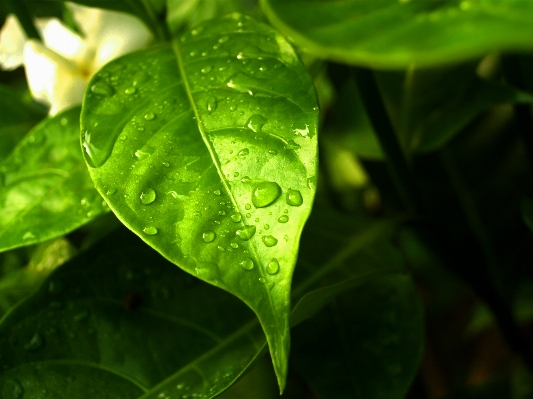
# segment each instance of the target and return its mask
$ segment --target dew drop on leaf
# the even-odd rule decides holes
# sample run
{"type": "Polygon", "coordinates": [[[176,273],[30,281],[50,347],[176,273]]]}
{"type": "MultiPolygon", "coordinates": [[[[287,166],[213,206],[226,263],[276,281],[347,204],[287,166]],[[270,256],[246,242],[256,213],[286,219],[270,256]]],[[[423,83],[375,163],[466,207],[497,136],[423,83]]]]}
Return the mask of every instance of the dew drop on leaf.
{"type": "Polygon", "coordinates": [[[263,126],[268,120],[268,119],[258,114],[253,114],[248,120],[244,126],[248,128],[255,132],[260,132],[263,126]]]}
{"type": "Polygon", "coordinates": [[[265,224],[264,227],[265,230],[267,230],[271,227],[267,224],[265,224]]]}
{"type": "Polygon", "coordinates": [[[277,156],[277,151],[278,150],[272,149],[268,151],[269,153],[270,154],[275,156],[276,154],[277,156]]]}
{"type": "Polygon", "coordinates": [[[100,95],[109,96],[113,94],[113,88],[108,85],[104,83],[100,82],[91,86],[91,92],[95,93],[100,95]]]}
{"type": "Polygon", "coordinates": [[[238,155],[241,156],[245,156],[249,155],[249,149],[247,148],[245,148],[240,151],[239,151],[238,155]]]}
{"type": "Polygon", "coordinates": [[[219,245],[218,247],[217,245],[217,249],[222,252],[225,252],[225,248],[223,246],[219,245]]]}
{"type": "Polygon", "coordinates": [[[163,166],[168,168],[170,165],[170,163],[165,161],[163,162],[162,163],[163,166]]]}
{"type": "Polygon", "coordinates": [[[143,229],[143,232],[148,235],[154,235],[158,234],[158,229],[152,226],[148,226],[143,229]]]}
{"type": "Polygon", "coordinates": [[[289,217],[287,215],[283,215],[278,218],[278,222],[283,223],[287,223],[289,221],[289,217]]]}
{"type": "Polygon", "coordinates": [[[251,209],[251,205],[250,204],[246,204],[245,207],[246,210],[250,210],[251,209]]]}
{"type": "Polygon", "coordinates": [[[285,149],[296,150],[302,147],[293,140],[292,139],[288,141],[286,147],[285,145],[285,149]]]}
{"type": "Polygon", "coordinates": [[[207,231],[202,234],[202,238],[204,242],[209,243],[214,241],[216,237],[216,233],[213,231],[207,231]]]}
{"type": "Polygon", "coordinates": [[[112,195],[116,193],[117,191],[117,189],[115,188],[110,188],[106,191],[106,195],[112,195]]]}
{"type": "Polygon", "coordinates": [[[249,258],[245,258],[244,260],[240,262],[240,266],[245,270],[251,270],[254,268],[254,264],[253,260],[249,258]]]}
{"type": "Polygon", "coordinates": [[[230,111],[233,112],[239,107],[235,104],[231,104],[229,108],[230,111]]]}
{"type": "Polygon", "coordinates": [[[35,333],[32,337],[29,342],[27,342],[24,346],[25,349],[29,351],[34,351],[38,349],[42,346],[44,342],[43,338],[39,333],[35,333]]]}
{"type": "Polygon", "coordinates": [[[277,259],[273,258],[268,263],[266,267],[266,272],[271,275],[272,275],[276,274],[279,270],[279,263],[277,259]]]}
{"type": "Polygon", "coordinates": [[[124,93],[128,95],[131,95],[136,93],[137,89],[134,87],[129,87],[125,89],[124,93]]]}
{"type": "Polygon", "coordinates": [[[150,121],[154,119],[155,119],[155,113],[150,111],[151,112],[147,112],[144,116],[144,119],[148,121],[150,121]]]}
{"type": "Polygon", "coordinates": [[[297,190],[289,189],[287,193],[287,197],[286,201],[288,205],[297,207],[302,205],[303,203],[303,199],[301,193],[297,190]]]}
{"type": "Polygon", "coordinates": [[[237,213],[233,213],[230,217],[232,221],[236,223],[241,221],[242,219],[241,214],[236,212],[237,213]]]}
{"type": "Polygon", "coordinates": [[[155,201],[156,197],[156,194],[154,190],[150,188],[147,189],[141,193],[140,198],[141,202],[143,205],[147,205],[151,204],[155,201]]]}
{"type": "Polygon", "coordinates": [[[202,67],[201,71],[203,74],[207,74],[213,70],[212,66],[207,66],[203,68],[202,67]]]}
{"type": "Polygon", "coordinates": [[[219,211],[218,214],[222,216],[226,215],[226,212],[223,210],[219,211]]]}
{"type": "Polygon", "coordinates": [[[238,243],[234,242],[231,242],[230,245],[233,249],[235,249],[239,248],[239,247],[238,243]]]}
{"type": "Polygon", "coordinates": [[[265,246],[270,247],[274,246],[277,244],[278,240],[274,237],[270,235],[266,235],[262,237],[262,240],[265,245],[265,246]]]}
{"type": "Polygon", "coordinates": [[[219,190],[215,190],[213,193],[218,196],[222,195],[221,194],[221,191],[219,190]]]}
{"type": "Polygon", "coordinates": [[[243,183],[247,183],[251,182],[251,178],[250,178],[247,176],[246,176],[242,178],[241,181],[243,183]]]}
{"type": "Polygon", "coordinates": [[[277,183],[273,182],[262,182],[255,186],[252,195],[252,202],[256,208],[260,208],[268,206],[275,202],[281,194],[281,188],[277,183]]]}
{"type": "Polygon", "coordinates": [[[242,239],[242,240],[247,241],[253,237],[256,232],[256,226],[252,225],[245,225],[243,228],[236,231],[236,235],[242,239]]]}

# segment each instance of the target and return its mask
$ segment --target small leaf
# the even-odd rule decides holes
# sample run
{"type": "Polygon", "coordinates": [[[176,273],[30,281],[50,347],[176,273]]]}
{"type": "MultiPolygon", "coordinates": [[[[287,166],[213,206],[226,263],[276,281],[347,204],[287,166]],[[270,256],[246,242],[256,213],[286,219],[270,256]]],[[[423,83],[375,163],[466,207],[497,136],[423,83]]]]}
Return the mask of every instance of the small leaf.
{"type": "Polygon", "coordinates": [[[425,67],[459,62],[480,57],[491,52],[531,51],[533,44],[530,39],[533,35],[533,25],[529,22],[533,16],[533,2],[521,0],[490,0],[486,1],[472,0],[394,0],[362,1],[356,0],[336,1],[320,0],[311,2],[306,0],[262,0],[261,4],[265,13],[273,25],[301,46],[323,58],[380,69],[404,69],[414,64],[425,67]]]}
{"type": "Polygon", "coordinates": [[[79,142],[79,118],[80,108],[75,108],[44,121],[31,130],[7,158],[0,165],[0,251],[40,242],[66,234],[108,210],[101,197],[95,189],[83,160],[79,142]]]}
{"type": "Polygon", "coordinates": [[[305,69],[287,42],[270,28],[249,18],[233,15],[199,25],[171,46],[167,45],[128,55],[109,64],[96,74],[88,86],[104,85],[110,89],[106,95],[87,91],[82,114],[82,140],[91,175],[97,188],[121,221],[167,258],[188,272],[236,295],[255,311],[267,335],[280,387],[284,385],[289,347],[290,284],[297,255],[299,237],[312,205],[315,189],[317,146],[316,134],[318,109],[313,85],[305,69]],[[266,269],[272,258],[279,262],[279,271],[271,275],[266,269]],[[290,218],[286,224],[277,221],[282,214],[290,218]]]}

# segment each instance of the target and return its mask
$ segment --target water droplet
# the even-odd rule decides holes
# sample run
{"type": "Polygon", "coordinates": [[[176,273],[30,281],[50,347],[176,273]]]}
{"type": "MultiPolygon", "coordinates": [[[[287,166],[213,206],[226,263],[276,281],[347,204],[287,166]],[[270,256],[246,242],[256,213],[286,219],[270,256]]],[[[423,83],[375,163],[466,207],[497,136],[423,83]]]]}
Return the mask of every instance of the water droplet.
{"type": "Polygon", "coordinates": [[[264,227],[265,230],[267,230],[271,227],[267,224],[265,224],[264,227]]]}
{"type": "Polygon", "coordinates": [[[301,194],[300,191],[296,190],[289,189],[287,193],[287,197],[286,201],[288,205],[293,206],[301,206],[303,203],[303,199],[301,194]]]}
{"type": "Polygon", "coordinates": [[[253,114],[248,120],[244,126],[248,128],[255,132],[259,132],[261,131],[263,126],[268,120],[268,119],[258,114],[253,114]]]}
{"type": "Polygon", "coordinates": [[[239,176],[239,172],[234,172],[234,177],[238,177],[239,176]]]}
{"type": "Polygon", "coordinates": [[[243,157],[249,155],[249,149],[247,148],[245,148],[240,151],[239,151],[238,155],[243,157]]]}
{"type": "Polygon", "coordinates": [[[43,338],[39,333],[35,333],[32,337],[29,342],[24,345],[24,348],[29,351],[34,351],[38,349],[42,346],[44,342],[43,338]]]}
{"type": "Polygon", "coordinates": [[[236,235],[240,237],[242,240],[247,241],[253,237],[256,232],[256,226],[250,225],[245,225],[243,228],[236,231],[236,235]]]}
{"type": "Polygon", "coordinates": [[[273,182],[260,182],[254,189],[252,195],[252,202],[256,208],[260,208],[268,206],[275,202],[278,199],[282,192],[280,187],[277,183],[273,182]]]}
{"type": "Polygon", "coordinates": [[[278,218],[278,222],[283,223],[287,223],[289,221],[289,217],[287,215],[283,215],[278,218]]]}
{"type": "Polygon", "coordinates": [[[285,149],[296,150],[300,148],[302,148],[292,139],[288,141],[286,147],[285,145],[285,149]]]}
{"type": "Polygon", "coordinates": [[[134,87],[129,87],[125,89],[124,93],[128,95],[131,95],[136,93],[137,91],[138,90],[134,87]]]}
{"type": "Polygon", "coordinates": [[[146,81],[150,80],[150,76],[145,72],[144,71],[140,71],[133,76],[133,84],[134,86],[138,86],[143,83],[148,82],[146,81]]]}
{"type": "Polygon", "coordinates": [[[222,216],[226,215],[226,212],[223,210],[219,211],[218,214],[222,216]]]}
{"type": "Polygon", "coordinates": [[[143,160],[147,158],[151,155],[152,155],[156,148],[148,146],[138,150],[135,152],[135,156],[140,160],[143,160]]]}
{"type": "Polygon", "coordinates": [[[274,237],[270,235],[267,235],[262,237],[262,240],[265,245],[265,246],[270,247],[274,246],[277,244],[278,240],[274,237]]]}
{"type": "Polygon", "coordinates": [[[246,210],[250,210],[251,209],[251,205],[250,204],[246,204],[245,207],[246,210]]]}
{"type": "Polygon", "coordinates": [[[236,212],[237,213],[233,213],[230,217],[232,221],[236,223],[241,221],[242,219],[241,214],[236,212]]]}
{"type": "Polygon", "coordinates": [[[163,164],[162,165],[168,168],[170,165],[170,163],[165,161],[161,163],[163,164]]]}
{"type": "Polygon", "coordinates": [[[147,112],[144,116],[144,119],[148,121],[150,121],[154,119],[155,119],[155,113],[150,111],[151,112],[147,112]]]}
{"type": "Polygon", "coordinates": [[[202,234],[202,238],[204,242],[209,243],[214,241],[216,237],[216,233],[213,231],[207,231],[202,234]]]}
{"type": "Polygon", "coordinates": [[[217,248],[219,251],[224,252],[225,252],[225,248],[223,246],[219,245],[218,244],[217,248]]]}
{"type": "Polygon", "coordinates": [[[68,122],[67,118],[62,118],[60,119],[60,123],[62,126],[66,126],[68,122]]]}
{"type": "Polygon", "coordinates": [[[226,42],[230,39],[229,36],[223,36],[218,39],[218,43],[222,43],[221,44],[226,42]]]}
{"type": "Polygon", "coordinates": [[[203,68],[202,67],[201,71],[203,74],[207,74],[213,70],[212,66],[207,66],[203,68]]]}
{"type": "Polygon", "coordinates": [[[239,247],[238,243],[234,242],[231,242],[230,245],[232,248],[237,249],[239,247]]]}
{"type": "Polygon", "coordinates": [[[249,258],[245,258],[244,260],[240,262],[240,266],[245,270],[251,270],[254,268],[254,264],[253,260],[249,258]]]}
{"type": "Polygon", "coordinates": [[[255,221],[256,223],[260,221],[260,219],[259,218],[255,218],[255,221]]]}
{"type": "Polygon", "coordinates": [[[95,93],[100,95],[109,96],[113,94],[113,88],[108,85],[104,83],[100,82],[98,82],[91,86],[91,92],[95,93]]]}
{"type": "Polygon", "coordinates": [[[215,190],[213,193],[218,196],[222,195],[221,194],[221,191],[219,190],[215,190]]]}
{"type": "Polygon", "coordinates": [[[251,178],[250,178],[247,176],[246,176],[242,178],[241,181],[243,183],[247,183],[251,182],[251,178]]]}
{"type": "Polygon", "coordinates": [[[279,263],[277,259],[274,258],[270,260],[266,267],[266,272],[271,275],[278,273],[279,269],[279,263]]]}
{"type": "Polygon", "coordinates": [[[289,236],[287,235],[285,235],[284,238],[287,243],[289,240],[289,236]]]}
{"type": "Polygon", "coordinates": [[[147,189],[141,193],[140,198],[142,204],[144,205],[148,205],[154,202],[156,198],[156,194],[154,190],[150,188],[147,189]]]}
{"type": "Polygon", "coordinates": [[[251,218],[251,213],[247,213],[246,216],[247,218],[251,218]]]}
{"type": "Polygon", "coordinates": [[[239,107],[235,104],[231,104],[229,108],[232,113],[234,111],[239,107]]]}
{"type": "Polygon", "coordinates": [[[115,188],[111,188],[106,191],[106,195],[112,195],[116,193],[117,191],[117,189],[115,188]]]}
{"type": "Polygon", "coordinates": [[[127,138],[127,136],[125,135],[120,135],[119,138],[121,141],[125,141],[127,138]]]}
{"type": "Polygon", "coordinates": [[[259,277],[259,282],[264,284],[265,282],[266,284],[266,280],[265,279],[261,277],[260,279],[259,277]]]}
{"type": "Polygon", "coordinates": [[[24,393],[24,391],[22,387],[18,381],[10,379],[8,379],[3,385],[2,394],[4,399],[21,399],[24,393]]]}
{"type": "Polygon", "coordinates": [[[278,150],[272,149],[268,151],[269,153],[270,154],[275,156],[276,154],[277,156],[277,151],[278,150]]]}
{"type": "Polygon", "coordinates": [[[151,236],[154,235],[158,234],[158,229],[152,226],[148,226],[150,227],[145,227],[143,230],[144,233],[151,236]]]}

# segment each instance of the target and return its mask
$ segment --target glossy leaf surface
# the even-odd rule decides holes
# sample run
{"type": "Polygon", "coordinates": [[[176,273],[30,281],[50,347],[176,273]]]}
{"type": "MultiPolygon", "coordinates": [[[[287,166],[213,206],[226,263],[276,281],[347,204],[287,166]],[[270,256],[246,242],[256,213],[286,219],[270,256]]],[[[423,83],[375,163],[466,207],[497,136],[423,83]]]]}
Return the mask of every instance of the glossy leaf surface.
{"type": "Polygon", "coordinates": [[[1,180],[0,201],[0,250],[41,242],[67,233],[109,210],[102,202],[102,198],[95,189],[82,156],[79,141],[79,118],[80,108],[75,108],[42,122],[29,132],[9,156],[0,165],[1,180]]]}
{"type": "Polygon", "coordinates": [[[312,207],[316,177],[316,134],[318,109],[313,85],[305,69],[288,43],[272,29],[249,18],[234,15],[204,23],[172,44],[128,55],[107,65],[90,82],[82,114],[82,140],[91,175],[97,187],[119,219],[167,258],[191,274],[238,296],[256,312],[267,335],[277,374],[283,387],[289,346],[290,287],[301,231],[312,207]]]}
{"type": "Polygon", "coordinates": [[[354,0],[335,1],[321,0],[315,1],[299,0],[261,0],[263,10],[273,25],[301,46],[323,58],[374,68],[393,69],[402,69],[414,64],[421,66],[432,66],[463,61],[483,56],[488,52],[515,51],[531,51],[533,45],[530,39],[533,34],[533,27],[530,22],[533,15],[533,4],[526,0],[409,0],[405,1],[391,0],[364,1],[354,0]]]}

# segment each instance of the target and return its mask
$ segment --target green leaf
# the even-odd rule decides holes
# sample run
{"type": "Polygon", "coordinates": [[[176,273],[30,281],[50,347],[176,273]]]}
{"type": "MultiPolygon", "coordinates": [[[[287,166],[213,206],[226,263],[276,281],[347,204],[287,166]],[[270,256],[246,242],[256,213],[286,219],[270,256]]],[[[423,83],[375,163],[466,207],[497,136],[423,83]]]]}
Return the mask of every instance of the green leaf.
{"type": "Polygon", "coordinates": [[[56,398],[60,397],[91,398],[97,397],[130,398],[162,397],[181,398],[186,394],[212,398],[229,387],[255,357],[258,349],[264,347],[264,336],[252,312],[234,296],[195,279],[175,267],[126,229],[122,229],[54,271],[34,295],[11,311],[0,323],[0,392],[7,398],[6,390],[20,389],[28,397],[56,398]],[[172,391],[157,388],[157,384],[165,381],[173,373],[172,391]],[[71,396],[62,396],[65,391],[71,396]]]}
{"type": "Polygon", "coordinates": [[[307,50],[323,57],[341,62],[382,69],[403,69],[415,64],[419,66],[433,66],[464,61],[480,57],[490,52],[532,51],[533,26],[530,22],[533,15],[533,3],[528,0],[408,0],[404,1],[392,0],[363,1],[355,0],[336,1],[320,0],[314,1],[300,0],[262,0],[261,4],[265,13],[273,25],[307,50]]]}
{"type": "Polygon", "coordinates": [[[234,15],[202,24],[172,44],[130,54],[109,64],[94,76],[85,98],[82,116],[82,140],[91,175],[97,188],[121,221],[167,258],[188,272],[236,295],[255,311],[266,333],[281,388],[284,384],[289,346],[290,287],[301,231],[310,212],[315,191],[317,147],[316,135],[318,110],[314,88],[305,69],[288,43],[272,29],[250,18],[234,15]]]}
{"type": "Polygon", "coordinates": [[[16,247],[41,242],[67,233],[88,222],[109,209],[102,203],[102,198],[94,188],[83,159],[79,142],[79,118],[80,108],[78,107],[43,121],[28,133],[11,154],[0,165],[0,251],[16,247]]]}
{"type": "Polygon", "coordinates": [[[0,162],[5,159],[26,133],[41,119],[46,115],[38,109],[27,102],[22,95],[16,92],[8,86],[0,85],[0,162]]]}
{"type": "Polygon", "coordinates": [[[376,398],[399,399],[403,398],[418,368],[423,349],[423,323],[422,306],[414,285],[409,277],[396,274],[372,279],[359,287],[345,293],[339,297],[326,309],[312,319],[302,324],[293,331],[293,356],[294,364],[318,397],[326,399],[359,398],[378,399],[376,398]],[[320,348],[320,350],[309,350],[309,348],[320,348]]]}

